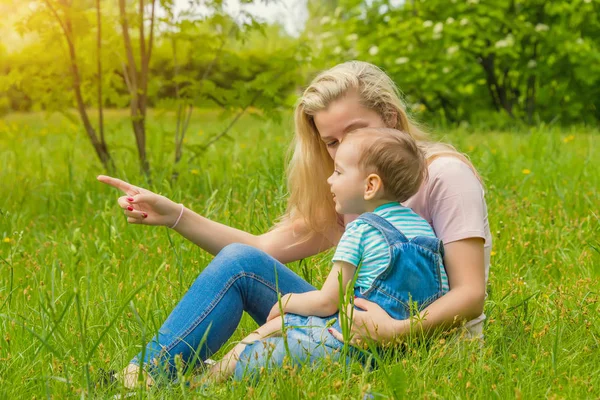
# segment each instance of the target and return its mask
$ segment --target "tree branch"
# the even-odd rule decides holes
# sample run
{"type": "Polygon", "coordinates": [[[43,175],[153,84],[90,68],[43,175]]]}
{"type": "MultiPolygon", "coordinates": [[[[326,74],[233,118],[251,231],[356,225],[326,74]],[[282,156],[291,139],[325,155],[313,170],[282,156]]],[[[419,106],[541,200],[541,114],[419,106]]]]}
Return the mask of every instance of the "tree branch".
{"type": "Polygon", "coordinates": [[[102,88],[102,68],[101,45],[101,11],[100,0],[96,0],[97,22],[97,56],[98,90],[98,103],[99,129],[100,139],[101,143],[105,145],[105,143],[103,113],[102,88]]]}
{"type": "Polygon", "coordinates": [[[53,7],[49,0],[43,0],[44,2],[49,8],[54,16],[61,27],[68,43],[71,46],[73,46],[72,40],[69,33],[68,32],[66,27],[58,14],[57,10],[53,7]]]}
{"type": "Polygon", "coordinates": [[[130,93],[132,96],[132,98],[136,97],[136,109],[137,107],[137,86],[138,82],[137,73],[137,68],[133,52],[131,41],[129,34],[129,28],[125,5],[125,0],[119,0],[119,7],[120,11],[121,23],[123,34],[125,48],[128,61],[128,75],[130,83],[130,93]]]}

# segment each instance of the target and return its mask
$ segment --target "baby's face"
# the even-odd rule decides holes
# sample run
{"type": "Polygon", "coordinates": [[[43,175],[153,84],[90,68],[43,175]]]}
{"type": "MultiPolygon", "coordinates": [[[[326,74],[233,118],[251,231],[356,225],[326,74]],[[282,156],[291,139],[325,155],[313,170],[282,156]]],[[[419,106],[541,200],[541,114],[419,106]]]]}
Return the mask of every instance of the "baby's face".
{"type": "Polygon", "coordinates": [[[363,214],[366,210],[366,203],[364,198],[367,174],[360,170],[358,163],[359,163],[361,147],[361,138],[348,137],[338,147],[335,157],[335,168],[333,174],[328,178],[327,182],[329,183],[334,200],[336,211],[341,214],[363,214]]]}

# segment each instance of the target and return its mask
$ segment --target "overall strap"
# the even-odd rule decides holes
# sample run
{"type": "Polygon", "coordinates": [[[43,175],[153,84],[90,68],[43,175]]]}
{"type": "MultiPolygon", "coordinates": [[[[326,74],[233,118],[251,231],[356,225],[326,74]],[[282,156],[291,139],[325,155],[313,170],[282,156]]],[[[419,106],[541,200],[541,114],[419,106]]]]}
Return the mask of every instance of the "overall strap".
{"type": "Polygon", "coordinates": [[[383,235],[390,246],[398,242],[405,243],[409,241],[404,234],[400,231],[386,219],[374,213],[364,213],[359,216],[358,219],[362,220],[370,225],[379,231],[383,235]]]}

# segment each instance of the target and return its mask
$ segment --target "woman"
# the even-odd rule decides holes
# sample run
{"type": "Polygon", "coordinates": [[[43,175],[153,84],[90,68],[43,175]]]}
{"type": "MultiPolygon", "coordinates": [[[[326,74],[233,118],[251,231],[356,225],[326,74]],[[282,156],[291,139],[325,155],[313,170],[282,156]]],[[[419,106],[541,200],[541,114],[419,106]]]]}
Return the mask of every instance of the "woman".
{"type": "MultiPolygon", "coordinates": [[[[217,351],[235,331],[243,311],[247,311],[259,325],[263,324],[277,298],[276,287],[282,294],[304,292],[316,289],[282,264],[311,256],[336,245],[346,225],[357,216],[338,215],[326,180],[333,170],[333,161],[337,146],[347,132],[364,127],[391,127],[408,133],[415,138],[426,154],[429,178],[415,195],[404,203],[428,221],[445,245],[444,261],[451,291],[424,309],[420,328],[426,331],[464,324],[470,335],[481,336],[491,242],[483,189],[476,171],[467,158],[448,145],[429,141],[426,134],[408,117],[395,85],[383,71],[369,63],[353,61],[338,65],[316,77],[299,100],[295,113],[294,152],[287,172],[290,196],[286,213],[279,224],[263,235],[255,235],[211,221],[164,197],[113,178],[100,175],[99,180],[123,191],[126,195],[117,200],[131,223],[169,226],[216,257],[199,276],[146,348],[123,371],[126,386],[134,386],[141,364],[147,384],[152,384],[160,370],[173,371],[175,355],[181,354],[183,361],[190,361],[198,349],[202,359],[217,351]]],[[[367,337],[384,342],[409,334],[410,320],[394,320],[381,307],[359,298],[354,304],[364,311],[354,311],[352,329],[355,340],[367,337]]],[[[341,340],[341,333],[333,332],[341,340]]]]}

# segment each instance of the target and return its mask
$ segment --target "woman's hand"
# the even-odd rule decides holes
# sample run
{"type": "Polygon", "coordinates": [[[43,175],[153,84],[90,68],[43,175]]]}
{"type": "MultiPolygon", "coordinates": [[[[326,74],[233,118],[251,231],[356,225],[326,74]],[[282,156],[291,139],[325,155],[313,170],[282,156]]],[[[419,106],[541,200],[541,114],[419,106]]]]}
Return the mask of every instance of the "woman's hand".
{"type": "MultiPolygon", "coordinates": [[[[348,316],[352,315],[351,333],[349,344],[358,346],[367,339],[373,340],[378,343],[385,343],[393,340],[400,334],[399,327],[405,321],[396,320],[390,316],[387,312],[376,303],[360,298],[355,298],[354,305],[364,311],[353,308],[353,304],[348,304],[345,315],[348,316]]],[[[343,342],[344,340],[343,335],[338,331],[333,328],[329,330],[334,337],[343,342]]],[[[340,313],[340,318],[343,318],[343,313],[340,313]]]]}
{"type": "Polygon", "coordinates": [[[182,205],[178,204],[167,198],[142,188],[134,186],[122,180],[102,175],[100,175],[96,178],[101,182],[119,189],[126,195],[119,198],[118,201],[119,206],[123,209],[129,223],[136,224],[172,226],[178,218],[180,214],[182,205]]]}
{"type": "Polygon", "coordinates": [[[266,322],[268,322],[272,320],[281,315],[279,305],[279,303],[275,303],[275,304],[272,308],[267,317],[266,322]]]}

